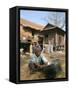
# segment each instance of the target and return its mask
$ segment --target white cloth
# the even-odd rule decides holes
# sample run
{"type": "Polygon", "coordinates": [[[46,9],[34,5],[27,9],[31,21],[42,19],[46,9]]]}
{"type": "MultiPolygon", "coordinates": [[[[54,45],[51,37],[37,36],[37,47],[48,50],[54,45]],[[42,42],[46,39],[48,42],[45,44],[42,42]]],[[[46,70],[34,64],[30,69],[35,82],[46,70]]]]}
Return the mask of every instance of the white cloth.
{"type": "Polygon", "coordinates": [[[42,59],[44,63],[47,63],[48,61],[45,57],[45,56],[41,54],[41,55],[37,57],[35,54],[33,54],[30,61],[34,62],[35,63],[40,63],[41,59],[42,59]]]}

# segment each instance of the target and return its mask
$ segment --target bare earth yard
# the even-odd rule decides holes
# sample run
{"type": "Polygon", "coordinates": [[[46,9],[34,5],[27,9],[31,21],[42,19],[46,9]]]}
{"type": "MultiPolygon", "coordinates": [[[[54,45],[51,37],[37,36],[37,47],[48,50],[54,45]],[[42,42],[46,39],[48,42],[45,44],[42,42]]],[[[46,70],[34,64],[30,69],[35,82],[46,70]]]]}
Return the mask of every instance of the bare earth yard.
{"type": "MultiPolygon", "coordinates": [[[[23,55],[21,56],[20,54],[20,80],[32,80],[41,79],[45,79],[44,74],[40,72],[36,72],[32,74],[31,75],[28,67],[28,63],[30,58],[30,55],[26,54],[27,55],[23,55]]],[[[61,66],[62,68],[62,72],[58,74],[60,75],[57,75],[56,79],[57,78],[64,78],[65,76],[65,53],[60,51],[56,51],[58,52],[55,52],[49,55],[48,53],[43,54],[47,57],[47,59],[51,61],[52,60],[57,58],[60,59],[61,66]]]]}

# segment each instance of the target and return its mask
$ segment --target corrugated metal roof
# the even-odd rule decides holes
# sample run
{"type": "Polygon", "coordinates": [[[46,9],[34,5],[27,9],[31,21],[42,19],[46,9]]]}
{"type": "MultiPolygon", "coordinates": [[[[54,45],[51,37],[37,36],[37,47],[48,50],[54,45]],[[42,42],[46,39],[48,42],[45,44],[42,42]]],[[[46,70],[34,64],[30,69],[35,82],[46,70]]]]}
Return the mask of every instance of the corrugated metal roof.
{"type": "Polygon", "coordinates": [[[45,27],[43,25],[37,24],[33,22],[29,21],[25,19],[20,19],[20,24],[23,24],[21,25],[28,27],[26,26],[33,28],[37,30],[41,30],[45,27]]]}

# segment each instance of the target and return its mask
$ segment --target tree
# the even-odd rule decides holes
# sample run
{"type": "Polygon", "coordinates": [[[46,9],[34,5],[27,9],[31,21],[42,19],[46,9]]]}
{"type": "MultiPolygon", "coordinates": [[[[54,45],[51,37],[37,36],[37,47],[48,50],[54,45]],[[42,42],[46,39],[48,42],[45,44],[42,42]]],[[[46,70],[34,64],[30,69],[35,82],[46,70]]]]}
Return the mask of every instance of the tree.
{"type": "Polygon", "coordinates": [[[61,12],[48,12],[48,16],[46,18],[46,15],[43,19],[46,21],[48,21],[48,23],[52,24],[59,27],[63,29],[65,29],[65,13],[61,12]]]}

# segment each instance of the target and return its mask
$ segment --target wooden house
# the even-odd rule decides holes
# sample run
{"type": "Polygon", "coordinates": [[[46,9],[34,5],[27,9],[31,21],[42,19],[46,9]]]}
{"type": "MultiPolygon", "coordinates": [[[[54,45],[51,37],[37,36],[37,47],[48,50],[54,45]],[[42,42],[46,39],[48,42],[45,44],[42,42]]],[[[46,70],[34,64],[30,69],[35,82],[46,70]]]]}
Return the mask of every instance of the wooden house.
{"type": "Polygon", "coordinates": [[[64,49],[65,41],[65,31],[60,28],[48,23],[47,25],[43,26],[32,22],[24,19],[20,19],[20,48],[24,48],[25,50],[23,51],[30,52],[30,46],[32,43],[33,42],[37,42],[41,45],[42,49],[44,44],[47,45],[49,45],[49,41],[53,46],[53,47],[59,49],[59,47],[61,51],[61,48],[64,49]]]}
{"type": "Polygon", "coordinates": [[[32,22],[24,19],[20,19],[20,48],[24,48],[25,50],[23,51],[30,52],[30,46],[32,42],[38,42],[38,38],[40,38],[38,36],[41,29],[42,31],[43,27],[43,26],[32,22]]]}
{"type": "Polygon", "coordinates": [[[60,49],[58,48],[62,49],[61,48],[63,49],[65,44],[65,31],[58,27],[48,23],[43,29],[40,33],[42,35],[43,35],[44,44],[49,44],[49,41],[55,48],[60,49]]]}

